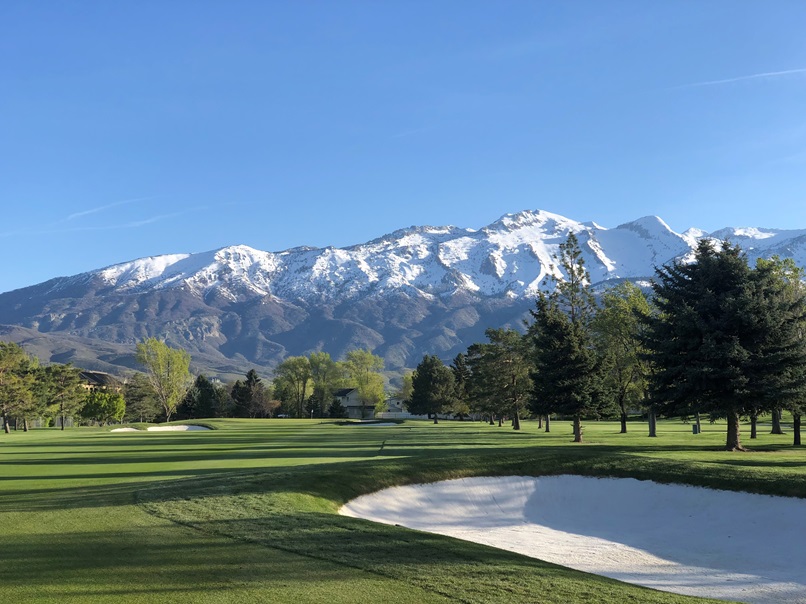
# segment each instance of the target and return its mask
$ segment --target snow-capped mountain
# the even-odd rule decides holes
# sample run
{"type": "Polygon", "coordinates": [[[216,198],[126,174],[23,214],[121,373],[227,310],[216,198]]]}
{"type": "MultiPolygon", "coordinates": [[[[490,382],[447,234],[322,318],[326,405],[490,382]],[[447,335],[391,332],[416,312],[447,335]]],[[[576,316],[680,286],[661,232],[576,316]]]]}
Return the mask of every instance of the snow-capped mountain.
{"type": "Polygon", "coordinates": [[[225,373],[253,365],[271,366],[287,355],[323,349],[337,357],[352,347],[363,346],[385,356],[390,367],[413,366],[426,351],[448,358],[480,339],[486,326],[519,325],[540,288],[550,286],[549,276],[563,279],[554,257],[570,232],[577,234],[593,285],[604,286],[611,280],[647,280],[657,266],[690,257],[699,239],[706,237],[740,243],[751,260],[776,254],[806,265],[806,230],[776,230],[756,228],[727,228],[710,234],[694,228],[677,234],[658,217],[646,217],[609,229],[592,222],[578,222],[543,210],[509,214],[478,230],[455,227],[410,227],[350,248],[298,248],[272,253],[238,245],[209,252],[143,258],[0,295],[0,323],[61,337],[62,356],[53,360],[72,358],[85,364],[94,339],[121,346],[120,358],[91,359],[93,366],[131,364],[128,348],[142,337],[155,334],[190,350],[199,364],[225,373]]]}
{"type": "MultiPolygon", "coordinates": [[[[536,295],[540,285],[550,273],[560,277],[554,257],[570,232],[578,234],[594,284],[612,279],[648,277],[653,274],[654,267],[689,253],[699,237],[674,233],[659,217],[648,217],[610,229],[591,223],[585,224],[543,211],[510,214],[479,230],[450,227],[411,227],[351,248],[300,248],[274,253],[239,245],[205,253],[169,255],[139,259],[81,275],[75,279],[98,278],[121,293],[184,287],[202,297],[214,294],[235,301],[250,297],[274,296],[282,299],[331,302],[394,291],[443,296],[462,290],[484,297],[507,296],[513,298],[536,295]]],[[[54,289],[71,285],[71,280],[56,282],[54,289]]]]}

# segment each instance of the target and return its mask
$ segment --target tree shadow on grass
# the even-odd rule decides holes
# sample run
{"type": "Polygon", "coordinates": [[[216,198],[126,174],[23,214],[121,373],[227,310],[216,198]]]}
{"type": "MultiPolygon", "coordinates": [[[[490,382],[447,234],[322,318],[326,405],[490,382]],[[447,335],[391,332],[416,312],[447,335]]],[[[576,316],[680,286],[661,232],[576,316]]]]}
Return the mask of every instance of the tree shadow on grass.
{"type": "Polygon", "coordinates": [[[13,459],[0,461],[0,466],[55,466],[78,465],[99,465],[153,464],[162,465],[171,463],[198,462],[213,460],[234,460],[259,459],[338,458],[373,457],[380,448],[381,442],[371,446],[334,448],[330,447],[315,448],[309,447],[272,449],[267,447],[244,450],[223,450],[212,448],[202,452],[189,452],[185,450],[172,451],[168,450],[154,450],[153,454],[128,453],[108,457],[78,456],[51,458],[44,454],[38,459],[13,459]]]}
{"type": "Polygon", "coordinates": [[[366,571],[447,596],[457,601],[510,602],[596,602],[618,600],[649,602],[655,600],[652,592],[594,575],[587,575],[567,568],[481,545],[426,533],[329,514],[307,512],[295,514],[268,514],[257,509],[235,510],[227,505],[219,509],[214,506],[194,510],[173,508],[176,520],[203,533],[222,536],[366,571]],[[247,512],[250,518],[232,518],[227,515],[247,512]],[[579,597],[585,591],[591,592],[591,598],[579,597]],[[208,519],[195,517],[195,513],[207,515],[208,519]]]}
{"type": "Polygon", "coordinates": [[[0,571],[0,581],[6,595],[11,591],[34,587],[40,595],[46,593],[56,596],[53,600],[99,596],[121,596],[117,601],[126,602],[126,596],[145,595],[144,601],[157,602],[166,594],[187,594],[185,601],[194,602],[205,593],[221,591],[218,596],[204,601],[226,602],[231,595],[233,586],[260,587],[267,590],[267,597],[273,593],[283,602],[282,589],[292,582],[297,592],[306,590],[306,584],[336,583],[361,576],[335,563],[311,563],[310,557],[294,555],[286,550],[261,548],[217,535],[188,530],[174,525],[163,525],[112,530],[23,535],[10,542],[4,542],[0,571]]]}

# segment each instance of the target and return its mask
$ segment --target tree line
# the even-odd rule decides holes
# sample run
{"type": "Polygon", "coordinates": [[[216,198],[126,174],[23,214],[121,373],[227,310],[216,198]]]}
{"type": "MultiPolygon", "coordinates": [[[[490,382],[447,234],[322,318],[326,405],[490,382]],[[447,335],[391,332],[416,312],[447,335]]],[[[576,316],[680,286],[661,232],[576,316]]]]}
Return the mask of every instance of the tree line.
{"type": "MultiPolygon", "coordinates": [[[[626,280],[595,298],[577,239],[572,232],[559,248],[552,291],[540,292],[524,329],[487,329],[487,341],[473,344],[447,367],[439,357],[427,354],[412,373],[404,376],[400,395],[412,414],[468,416],[477,414],[501,425],[506,418],[518,430],[522,418],[532,416],[550,432],[552,416],[571,419],[575,441],[583,442],[584,419],[618,416],[625,433],[631,412],[647,416],[650,436],[655,436],[657,416],[693,418],[699,427],[700,414],[727,421],[726,449],[741,450],[740,419],[749,419],[754,439],[759,417],[770,414],[774,431],[780,431],[781,410],[789,410],[793,419],[793,443],[799,446],[801,419],[806,407],[806,295],[802,270],[790,259],[759,260],[752,268],[738,246],[702,240],[691,260],[658,267],[649,294],[626,280]]],[[[333,393],[342,388],[355,389],[364,411],[384,409],[383,359],[366,350],[351,350],[341,362],[324,352],[287,358],[275,368],[273,381],[264,381],[254,369],[230,385],[204,375],[190,376],[190,354],[151,337],[138,344],[135,357],[145,370],[128,378],[121,389],[87,389],[73,365],[42,365],[15,343],[0,342],[0,416],[8,433],[10,420],[26,429],[32,419],[45,418],[64,427],[68,416],[80,422],[144,421],[217,417],[344,417],[346,412],[333,393]]]]}
{"type": "MultiPolygon", "coordinates": [[[[263,380],[254,369],[249,370],[244,377],[228,385],[213,381],[205,375],[197,376],[174,409],[175,419],[222,417],[267,418],[282,416],[301,418],[345,418],[347,411],[334,395],[340,389],[356,389],[358,400],[368,410],[381,411],[385,403],[385,384],[381,371],[384,366],[383,359],[364,349],[348,351],[344,361],[336,361],[326,352],[317,351],[305,356],[289,356],[275,368],[273,380],[263,380]]],[[[148,389],[140,389],[139,397],[149,395],[148,389]]]]}
{"type": "Polygon", "coordinates": [[[69,418],[75,423],[149,422],[220,417],[273,417],[280,415],[291,417],[345,417],[347,412],[333,394],[340,389],[356,389],[359,402],[367,409],[382,410],[385,400],[383,359],[366,350],[351,350],[343,361],[335,361],[326,352],[314,352],[307,356],[289,357],[275,368],[273,381],[264,381],[253,368],[242,378],[229,385],[202,374],[193,377],[190,371],[191,358],[187,351],[172,347],[154,337],[137,344],[135,357],[144,370],[134,373],[120,383],[119,387],[105,388],[90,387],[81,377],[82,370],[70,364],[42,364],[17,344],[0,341],[0,413],[5,431],[9,433],[11,424],[26,431],[34,420],[45,420],[46,424],[65,426],[69,418]]]}
{"type": "Polygon", "coordinates": [[[69,364],[41,365],[36,357],[27,354],[25,350],[15,343],[0,341],[0,411],[4,432],[9,433],[12,420],[16,429],[21,424],[23,430],[28,431],[30,423],[43,419],[64,428],[68,418],[80,421],[104,423],[118,421],[124,416],[125,404],[122,395],[118,392],[86,387],[80,376],[81,370],[69,364]]]}
{"type": "Polygon", "coordinates": [[[756,438],[757,418],[768,413],[773,421],[773,431],[780,431],[781,410],[789,410],[793,419],[793,444],[800,445],[801,418],[806,408],[806,298],[802,270],[790,259],[760,259],[752,268],[739,248],[727,242],[700,241],[691,262],[677,262],[657,268],[649,296],[638,286],[626,281],[606,290],[596,300],[576,237],[571,233],[555,258],[565,277],[554,278],[553,291],[540,293],[524,329],[487,329],[487,342],[473,344],[447,367],[438,357],[427,354],[406,381],[409,412],[433,415],[451,413],[461,417],[470,413],[486,416],[491,423],[509,419],[517,430],[523,417],[533,415],[550,432],[552,415],[571,419],[575,442],[583,442],[583,419],[618,416],[625,433],[630,412],[640,412],[648,418],[650,436],[656,436],[656,416],[694,418],[699,428],[700,414],[727,421],[726,450],[741,450],[740,421],[743,417],[751,422],[751,438],[756,438]]]}

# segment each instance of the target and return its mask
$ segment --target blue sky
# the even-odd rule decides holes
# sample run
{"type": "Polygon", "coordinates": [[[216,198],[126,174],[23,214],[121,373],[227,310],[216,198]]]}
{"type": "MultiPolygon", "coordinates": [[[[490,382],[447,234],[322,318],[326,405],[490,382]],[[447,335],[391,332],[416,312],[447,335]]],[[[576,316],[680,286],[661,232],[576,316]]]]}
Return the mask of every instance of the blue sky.
{"type": "Polygon", "coordinates": [[[0,4],[0,243],[4,255],[0,292],[148,255],[204,251],[239,243],[274,252],[299,245],[350,246],[411,224],[451,224],[478,229],[508,212],[539,208],[610,227],[648,214],[660,215],[673,229],[753,226],[806,229],[806,4],[801,0],[535,1],[217,1],[146,0],[139,2],[6,0],[0,4]]]}

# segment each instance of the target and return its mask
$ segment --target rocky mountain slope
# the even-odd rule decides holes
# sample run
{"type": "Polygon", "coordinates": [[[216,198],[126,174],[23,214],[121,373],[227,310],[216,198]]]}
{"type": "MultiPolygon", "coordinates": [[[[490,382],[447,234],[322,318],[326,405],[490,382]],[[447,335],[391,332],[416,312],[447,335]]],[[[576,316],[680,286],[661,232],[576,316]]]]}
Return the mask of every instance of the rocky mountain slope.
{"type": "Polygon", "coordinates": [[[539,288],[549,286],[549,275],[563,278],[552,259],[569,232],[577,233],[593,283],[599,287],[620,279],[648,280],[656,266],[689,256],[699,238],[729,239],[743,246],[751,260],[776,254],[806,265],[806,231],[730,227],[710,234],[694,229],[676,234],[658,217],[647,217],[609,229],[593,223],[583,223],[541,210],[510,214],[479,230],[454,227],[410,227],[351,248],[297,248],[274,253],[237,245],[210,252],[149,257],[0,294],[0,324],[7,326],[1,336],[35,347],[40,358],[118,372],[134,365],[132,355],[135,342],[152,335],[190,350],[197,368],[230,377],[254,366],[268,370],[285,357],[323,349],[338,359],[352,348],[365,347],[384,357],[389,368],[413,367],[426,352],[448,359],[482,337],[485,327],[522,324],[539,288]]]}

